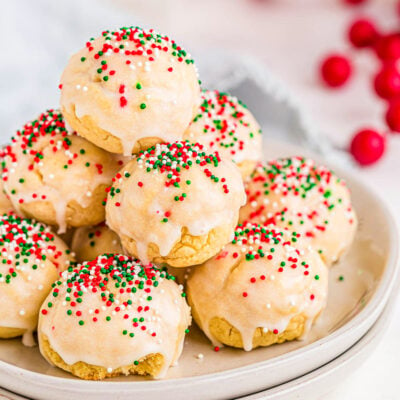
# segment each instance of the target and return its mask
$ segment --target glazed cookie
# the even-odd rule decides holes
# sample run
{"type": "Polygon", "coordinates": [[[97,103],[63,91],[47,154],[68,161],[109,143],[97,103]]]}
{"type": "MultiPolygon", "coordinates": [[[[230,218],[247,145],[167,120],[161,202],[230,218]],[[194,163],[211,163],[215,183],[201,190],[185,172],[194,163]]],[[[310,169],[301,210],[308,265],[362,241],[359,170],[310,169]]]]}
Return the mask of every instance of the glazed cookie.
{"type": "Polygon", "coordinates": [[[118,173],[109,192],[106,207],[106,218],[108,226],[120,236],[123,247],[130,254],[146,262],[166,263],[174,267],[185,267],[201,263],[216,254],[232,237],[234,228],[237,222],[239,207],[245,203],[245,195],[242,180],[237,166],[229,160],[221,160],[218,153],[206,153],[201,144],[190,144],[188,141],[157,145],[141,152],[118,173]]]}
{"type": "Polygon", "coordinates": [[[318,254],[309,246],[302,242],[299,234],[272,226],[264,227],[254,224],[247,224],[236,227],[235,239],[217,255],[199,267],[194,268],[187,282],[188,301],[192,309],[193,318],[209,339],[216,345],[224,344],[249,351],[260,346],[266,346],[300,338],[308,332],[313,322],[324,308],[326,304],[328,285],[328,270],[318,254]]]}
{"type": "Polygon", "coordinates": [[[200,91],[196,69],[190,55],[171,39],[152,30],[147,30],[137,27],[126,27],[115,31],[104,31],[101,36],[86,43],[86,47],[72,56],[61,78],[61,109],[68,123],[82,136],[110,152],[129,154],[143,150],[157,143],[181,140],[185,130],[194,117],[199,105],[200,91]]]}
{"type": "Polygon", "coordinates": [[[76,229],[73,235],[71,246],[71,250],[74,252],[76,260],[80,262],[88,261],[92,260],[98,256],[107,253],[121,254],[123,251],[120,240],[117,234],[110,229],[103,223],[94,227],[81,227],[76,229]]]}
{"type": "Polygon", "coordinates": [[[248,221],[266,224],[272,223],[281,226],[288,227],[310,239],[312,246],[319,251],[324,261],[329,265],[338,260],[340,256],[351,244],[354,238],[357,226],[357,219],[351,203],[350,194],[346,184],[327,168],[316,164],[313,160],[300,157],[294,157],[270,161],[264,165],[259,165],[246,183],[247,203],[240,211],[240,222],[248,221]]]}
{"type": "Polygon", "coordinates": [[[10,214],[0,216],[0,246],[1,250],[0,275],[0,338],[11,338],[23,335],[23,344],[28,345],[33,345],[32,332],[36,329],[39,310],[53,283],[64,269],[68,267],[72,259],[69,250],[62,240],[52,233],[49,228],[37,222],[10,214]]]}
{"type": "Polygon", "coordinates": [[[205,145],[207,149],[214,152],[218,151],[221,157],[225,157],[232,160],[237,164],[241,171],[243,178],[249,176],[253,170],[257,162],[261,161],[262,153],[262,141],[261,130],[257,122],[251,113],[243,103],[234,96],[214,90],[204,90],[201,95],[201,104],[197,114],[185,133],[185,139],[205,145]]]}
{"type": "Polygon", "coordinates": [[[25,125],[12,139],[12,143],[3,149],[2,178],[4,189],[17,212],[45,223],[59,226],[59,233],[65,232],[66,228],[97,224],[104,220],[104,208],[102,204],[105,194],[104,190],[111,182],[112,177],[124,165],[122,161],[75,134],[67,131],[62,115],[58,111],[48,110],[33,121],[25,125]]]}
{"type": "Polygon", "coordinates": [[[96,259],[68,269],[56,283],[41,309],[38,332],[40,351],[47,361],[83,379],[97,380],[115,376],[132,374],[149,375],[159,378],[165,375],[168,367],[174,364],[181,354],[184,338],[191,321],[190,310],[186,303],[182,288],[175,283],[173,277],[151,265],[144,266],[137,260],[121,255],[102,255],[96,259]]]}

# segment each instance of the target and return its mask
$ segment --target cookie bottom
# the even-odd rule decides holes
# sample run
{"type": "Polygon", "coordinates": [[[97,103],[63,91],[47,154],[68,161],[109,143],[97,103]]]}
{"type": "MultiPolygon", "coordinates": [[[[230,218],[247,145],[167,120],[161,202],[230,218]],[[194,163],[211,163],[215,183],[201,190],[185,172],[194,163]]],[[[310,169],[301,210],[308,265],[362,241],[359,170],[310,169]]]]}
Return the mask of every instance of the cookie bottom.
{"type": "MultiPolygon", "coordinates": [[[[148,259],[154,263],[163,264],[178,268],[191,266],[201,264],[219,252],[221,248],[231,240],[233,229],[231,224],[221,226],[217,227],[208,232],[208,234],[201,236],[194,236],[188,233],[187,228],[183,228],[180,240],[175,244],[169,254],[164,257],[160,255],[158,247],[154,244],[150,243],[147,250],[148,259]]],[[[138,257],[136,242],[132,239],[122,235],[121,239],[124,249],[132,256],[138,257]]]]}
{"type": "MultiPolygon", "coordinates": [[[[62,108],[62,112],[66,120],[72,127],[75,130],[84,138],[105,150],[112,153],[123,154],[124,152],[123,146],[121,140],[117,137],[99,127],[91,117],[86,115],[80,118],[76,115],[75,106],[71,106],[71,113],[64,108],[62,108]]],[[[136,154],[143,150],[145,150],[159,143],[163,143],[163,140],[157,137],[143,137],[145,138],[138,139],[132,149],[132,154],[136,154]]]]}
{"type": "MultiPolygon", "coordinates": [[[[260,327],[256,328],[253,337],[253,349],[259,347],[264,347],[279,343],[282,343],[286,341],[291,341],[301,337],[304,332],[306,319],[304,315],[300,314],[292,318],[284,331],[280,333],[276,334],[271,331],[265,331],[260,327]]],[[[209,327],[210,332],[213,336],[216,339],[222,343],[229,346],[243,349],[243,342],[241,334],[238,329],[231,325],[225,318],[215,317],[210,320],[209,327]]]]}
{"type": "Polygon", "coordinates": [[[99,380],[124,375],[126,376],[131,375],[143,375],[157,376],[164,365],[164,356],[158,353],[149,355],[139,360],[139,362],[136,366],[134,363],[114,369],[112,372],[108,372],[107,368],[100,366],[93,365],[80,361],[71,365],[67,364],[55,350],[51,347],[47,337],[41,334],[40,341],[40,350],[43,356],[52,364],[84,380],[99,380]]]}
{"type": "Polygon", "coordinates": [[[0,327],[0,339],[9,339],[18,337],[23,335],[26,331],[26,329],[17,328],[7,327],[0,327]]]}

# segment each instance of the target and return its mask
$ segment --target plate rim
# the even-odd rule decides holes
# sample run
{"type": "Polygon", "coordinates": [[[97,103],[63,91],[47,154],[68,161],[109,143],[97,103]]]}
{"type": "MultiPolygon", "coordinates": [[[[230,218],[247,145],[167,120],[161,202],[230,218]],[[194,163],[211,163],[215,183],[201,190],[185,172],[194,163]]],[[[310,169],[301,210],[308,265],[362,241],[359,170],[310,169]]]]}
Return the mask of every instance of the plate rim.
{"type": "MultiPolygon", "coordinates": [[[[400,287],[400,282],[398,278],[395,285],[392,289],[390,298],[379,317],[369,330],[356,342],[347,350],[334,359],[327,363],[304,375],[276,386],[257,392],[243,396],[238,398],[238,400],[256,400],[260,399],[271,400],[279,400],[284,395],[292,395],[291,391],[295,388],[297,389],[301,386],[308,386],[321,379],[334,374],[344,366],[355,358],[365,355],[363,362],[372,354],[364,354],[365,347],[380,343],[385,336],[379,334],[383,332],[386,333],[385,329],[392,323],[390,318],[394,310],[396,302],[398,298],[398,292],[393,292],[400,287]]],[[[325,394],[331,392],[328,390],[325,394]]]]}

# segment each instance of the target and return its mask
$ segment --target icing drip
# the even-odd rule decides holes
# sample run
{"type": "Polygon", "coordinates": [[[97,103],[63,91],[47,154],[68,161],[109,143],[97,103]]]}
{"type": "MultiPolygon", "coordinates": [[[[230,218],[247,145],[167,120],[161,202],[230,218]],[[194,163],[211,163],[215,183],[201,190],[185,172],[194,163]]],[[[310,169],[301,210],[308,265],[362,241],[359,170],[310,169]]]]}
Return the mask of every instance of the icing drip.
{"type": "Polygon", "coordinates": [[[163,377],[169,366],[176,362],[182,350],[184,333],[190,323],[190,313],[181,289],[174,281],[173,277],[152,265],[143,266],[139,261],[125,256],[109,254],[101,256],[92,261],[70,268],[62,274],[61,279],[55,284],[42,309],[39,325],[39,333],[47,337],[51,346],[67,364],[71,364],[80,361],[93,365],[114,369],[132,364],[138,364],[142,359],[151,354],[161,354],[164,358],[164,363],[157,377],[163,377]],[[64,335],[67,330],[70,335],[64,335]]]}
{"type": "Polygon", "coordinates": [[[32,331],[27,331],[23,334],[22,338],[22,342],[24,346],[29,347],[33,347],[37,344],[32,331]]]}
{"type": "Polygon", "coordinates": [[[257,327],[276,334],[283,333],[292,319],[301,315],[306,317],[303,337],[307,333],[312,323],[326,305],[328,277],[327,269],[318,255],[310,248],[304,248],[299,234],[272,226],[263,227],[255,224],[238,225],[235,234],[235,239],[213,258],[194,270],[186,283],[190,302],[196,311],[201,328],[214,345],[221,345],[210,329],[210,321],[216,317],[225,319],[240,332],[244,348],[247,352],[253,348],[253,337],[257,327]]]}
{"type": "Polygon", "coordinates": [[[157,245],[161,255],[166,257],[181,237],[184,229],[193,236],[201,236],[207,234],[214,228],[228,224],[234,225],[238,217],[238,209],[246,201],[240,174],[236,166],[231,161],[221,161],[217,153],[204,153],[202,145],[185,142],[177,142],[167,145],[158,145],[142,152],[115,177],[113,186],[109,189],[106,211],[107,222],[112,230],[135,240],[139,259],[148,262],[147,249],[151,243],[157,245]]]}

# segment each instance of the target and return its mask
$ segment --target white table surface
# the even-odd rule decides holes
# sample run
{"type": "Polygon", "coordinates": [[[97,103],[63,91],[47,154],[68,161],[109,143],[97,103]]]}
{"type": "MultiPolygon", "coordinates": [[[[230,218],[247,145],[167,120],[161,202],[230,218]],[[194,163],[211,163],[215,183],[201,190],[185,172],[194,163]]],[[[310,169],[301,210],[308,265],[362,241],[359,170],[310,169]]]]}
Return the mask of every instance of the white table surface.
{"type": "MultiPolygon", "coordinates": [[[[386,129],[382,119],[384,104],[374,96],[371,87],[371,76],[378,66],[374,57],[366,52],[353,52],[344,40],[346,25],[359,11],[342,5],[341,0],[150,0],[116,0],[114,4],[152,23],[159,30],[169,33],[188,48],[209,48],[224,47],[257,57],[265,63],[274,74],[286,82],[315,122],[337,147],[343,147],[347,145],[354,130],[364,126],[373,126],[382,130],[386,129]],[[321,88],[316,79],[316,64],[322,55],[332,50],[345,51],[353,56],[357,72],[349,85],[341,91],[329,91],[321,88]]],[[[398,304],[392,323],[382,342],[368,361],[344,382],[339,382],[336,390],[323,400],[398,399],[398,377],[400,353],[400,305],[398,304]]],[[[357,169],[359,176],[380,191],[395,213],[398,223],[400,223],[400,186],[399,182],[400,166],[400,138],[393,135],[390,139],[389,148],[385,158],[378,164],[369,168],[357,169]]],[[[375,15],[380,24],[387,29],[394,28],[400,21],[393,12],[395,0],[369,0],[368,6],[360,9],[367,14],[375,15]]],[[[10,90],[10,82],[2,82],[5,87],[0,95],[0,115],[6,128],[17,127],[24,120],[18,120],[23,110],[6,105],[9,96],[14,103],[19,96],[17,88],[15,93],[10,90]],[[10,124],[10,115],[16,116],[10,124]]],[[[1,20],[0,33],[12,39],[12,32],[19,28],[13,18],[22,19],[21,23],[28,22],[29,15],[10,1],[1,0],[2,9],[8,17],[1,20]]],[[[31,53],[35,45],[41,50],[40,43],[31,43],[27,37],[26,42],[16,41],[5,46],[6,56],[14,58],[23,50],[31,53]]],[[[50,95],[26,93],[28,104],[34,99],[38,109],[57,97],[50,95]]],[[[49,68],[49,80],[58,75],[60,67],[57,63],[52,70],[49,66],[54,60],[45,58],[34,60],[38,66],[49,68]]],[[[86,18],[90,26],[108,26],[108,15],[102,21],[92,21],[89,14],[79,18],[86,18]]],[[[55,15],[66,1],[52,2],[51,12],[55,15]]],[[[36,0],[42,5],[46,0],[36,0]]],[[[78,44],[87,38],[80,38],[78,44]]],[[[44,86],[42,93],[48,93],[44,86]]],[[[60,33],[60,40],[64,39],[60,33]]]]}

